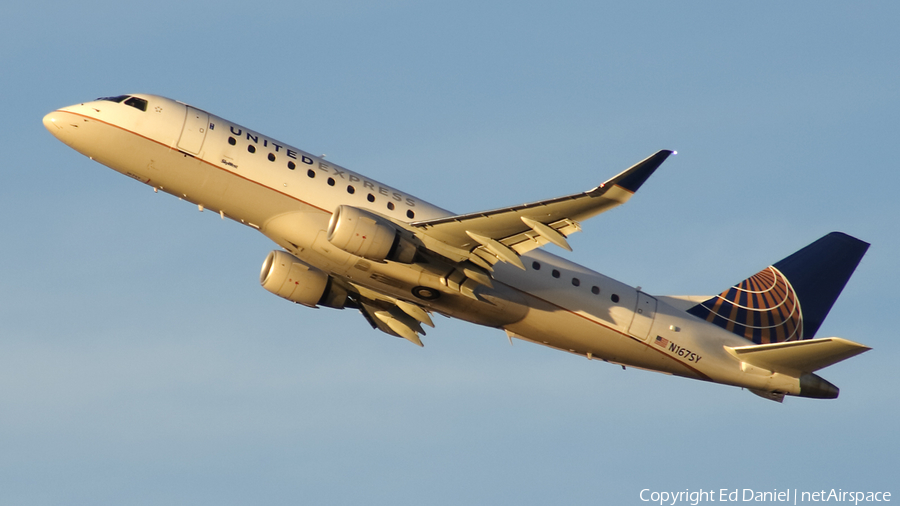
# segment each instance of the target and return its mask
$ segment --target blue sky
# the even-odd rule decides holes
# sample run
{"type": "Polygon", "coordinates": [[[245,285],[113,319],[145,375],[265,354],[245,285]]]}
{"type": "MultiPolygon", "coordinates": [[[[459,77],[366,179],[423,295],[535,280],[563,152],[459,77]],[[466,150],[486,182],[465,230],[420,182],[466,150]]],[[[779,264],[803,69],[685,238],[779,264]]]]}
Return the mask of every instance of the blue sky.
{"type": "Polygon", "coordinates": [[[641,504],[639,490],[721,489],[878,490],[896,493],[900,450],[896,331],[891,330],[898,277],[897,139],[900,8],[895,3],[553,2],[162,2],[149,6],[106,1],[20,3],[4,6],[0,26],[4,120],[0,132],[7,163],[0,173],[0,211],[5,218],[0,265],[0,504],[641,504]],[[875,350],[821,372],[842,390],[834,402],[789,398],[781,406],[736,389],[601,364],[519,342],[510,346],[503,333],[439,317],[421,349],[372,330],[355,311],[301,309],[259,288],[257,270],[274,245],[259,234],[114,173],[70,150],[43,129],[40,117],[59,106],[130,91],[162,94],[207,110],[461,213],[584,191],[661,148],[679,150],[627,205],[585,223],[567,257],[653,294],[714,294],[835,229],[873,244],[819,333],[864,342],[875,350]]]}

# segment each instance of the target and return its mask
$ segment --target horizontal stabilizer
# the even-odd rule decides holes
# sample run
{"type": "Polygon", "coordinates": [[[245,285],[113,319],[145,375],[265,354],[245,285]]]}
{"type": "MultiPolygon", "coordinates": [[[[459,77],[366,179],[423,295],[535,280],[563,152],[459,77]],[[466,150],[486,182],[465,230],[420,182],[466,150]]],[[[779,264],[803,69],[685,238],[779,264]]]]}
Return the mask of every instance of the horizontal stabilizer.
{"type": "Polygon", "coordinates": [[[832,337],[826,338],[738,347],[725,347],[728,352],[743,362],[758,367],[772,371],[793,375],[801,373],[810,373],[867,351],[872,348],[841,338],[832,337]]]}

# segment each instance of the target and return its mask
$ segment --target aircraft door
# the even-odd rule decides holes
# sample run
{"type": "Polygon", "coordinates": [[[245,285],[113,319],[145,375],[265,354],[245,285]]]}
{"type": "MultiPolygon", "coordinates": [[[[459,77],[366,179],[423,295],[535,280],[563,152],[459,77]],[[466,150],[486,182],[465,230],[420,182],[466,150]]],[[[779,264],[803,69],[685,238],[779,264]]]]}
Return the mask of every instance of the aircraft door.
{"type": "Polygon", "coordinates": [[[657,300],[653,297],[638,290],[638,298],[632,321],[628,332],[633,336],[643,340],[648,337],[655,315],[657,304],[657,300]]]}
{"type": "Polygon", "coordinates": [[[209,115],[205,112],[186,105],[186,116],[182,132],[177,144],[178,148],[186,152],[194,154],[198,154],[202,148],[209,122],[209,115]]]}

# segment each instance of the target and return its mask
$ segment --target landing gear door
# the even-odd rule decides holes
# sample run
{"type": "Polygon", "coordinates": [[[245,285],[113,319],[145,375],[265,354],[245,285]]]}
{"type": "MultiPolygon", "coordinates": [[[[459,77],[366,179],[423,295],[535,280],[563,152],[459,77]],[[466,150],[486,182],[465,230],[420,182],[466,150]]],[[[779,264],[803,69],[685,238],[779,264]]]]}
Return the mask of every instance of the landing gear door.
{"type": "Polygon", "coordinates": [[[645,340],[648,336],[654,319],[657,306],[657,299],[642,292],[638,291],[637,303],[629,330],[630,334],[638,339],[645,340]]]}
{"type": "Polygon", "coordinates": [[[207,130],[209,121],[209,115],[205,112],[186,105],[186,116],[182,132],[177,144],[177,147],[181,150],[193,154],[199,154],[203,144],[207,130]]]}

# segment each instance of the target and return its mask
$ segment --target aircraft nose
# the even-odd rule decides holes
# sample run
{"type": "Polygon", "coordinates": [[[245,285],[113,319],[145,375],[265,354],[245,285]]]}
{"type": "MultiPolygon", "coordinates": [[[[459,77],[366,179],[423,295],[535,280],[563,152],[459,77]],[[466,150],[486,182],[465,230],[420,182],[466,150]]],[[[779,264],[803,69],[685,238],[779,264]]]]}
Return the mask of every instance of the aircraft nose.
{"type": "Polygon", "coordinates": [[[58,123],[59,117],[58,113],[59,112],[55,111],[48,114],[43,117],[43,124],[48,131],[55,136],[56,136],[61,129],[62,125],[58,123]]]}

